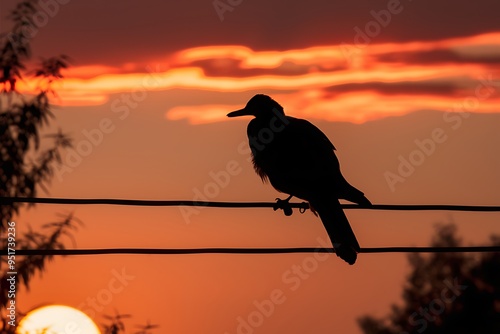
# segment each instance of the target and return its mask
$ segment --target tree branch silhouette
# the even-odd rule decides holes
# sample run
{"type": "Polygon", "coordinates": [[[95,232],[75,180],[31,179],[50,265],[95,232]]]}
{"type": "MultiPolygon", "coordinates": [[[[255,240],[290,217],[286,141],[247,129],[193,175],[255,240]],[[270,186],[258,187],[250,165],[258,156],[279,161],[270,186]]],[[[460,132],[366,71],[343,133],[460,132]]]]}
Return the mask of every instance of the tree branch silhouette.
{"type": "MultiPolygon", "coordinates": [[[[61,150],[71,146],[71,139],[61,132],[46,136],[41,135],[41,130],[50,125],[52,118],[50,99],[56,94],[51,85],[62,77],[61,71],[68,66],[66,56],[59,56],[46,59],[31,69],[27,68],[32,55],[30,30],[34,27],[33,17],[41,9],[36,0],[26,0],[20,2],[12,11],[9,16],[14,25],[11,31],[0,35],[0,196],[4,197],[19,196],[28,198],[35,197],[40,189],[45,190],[52,177],[55,164],[61,163],[61,150]],[[17,82],[25,80],[24,76],[30,76],[38,81],[37,91],[21,94],[17,88],[17,82]]],[[[70,231],[75,228],[76,217],[70,214],[42,228],[43,233],[31,229],[23,236],[16,233],[16,250],[34,249],[38,250],[65,249],[61,237],[65,235],[71,235],[70,231]]],[[[40,254],[16,257],[15,269],[17,275],[8,274],[8,266],[2,266],[0,273],[2,284],[6,283],[7,276],[14,278],[17,294],[22,283],[28,290],[30,279],[38,272],[42,272],[54,255],[40,254]]],[[[0,230],[3,232],[11,221],[17,216],[25,203],[15,202],[1,202],[0,207],[0,230]]],[[[5,317],[9,289],[2,288],[0,295],[0,311],[2,315],[2,326],[0,333],[14,333],[16,329],[11,323],[17,324],[20,314],[16,304],[16,320],[5,317]]],[[[7,244],[8,235],[2,235],[0,239],[3,249],[7,244]]],[[[3,257],[1,262],[8,262],[3,257]]],[[[34,202],[27,205],[33,206],[34,202]]]]}
{"type": "MultiPolygon", "coordinates": [[[[434,253],[429,255],[411,254],[407,257],[411,270],[402,289],[403,305],[393,305],[387,315],[381,319],[366,315],[358,319],[358,323],[365,334],[434,333],[498,333],[500,329],[500,314],[497,309],[500,302],[500,273],[498,269],[500,262],[500,253],[491,252],[471,255],[463,253],[434,253]]],[[[462,242],[456,235],[456,226],[450,224],[439,226],[430,247],[449,248],[461,248],[462,242]]],[[[491,236],[492,247],[500,247],[500,236],[491,236]]]]}

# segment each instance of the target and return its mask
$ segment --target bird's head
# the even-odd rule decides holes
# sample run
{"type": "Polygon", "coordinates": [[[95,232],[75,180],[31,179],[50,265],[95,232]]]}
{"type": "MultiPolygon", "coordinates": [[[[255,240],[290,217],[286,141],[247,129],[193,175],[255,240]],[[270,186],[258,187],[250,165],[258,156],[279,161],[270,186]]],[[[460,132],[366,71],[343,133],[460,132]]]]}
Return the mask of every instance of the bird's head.
{"type": "Polygon", "coordinates": [[[257,94],[249,100],[245,107],[242,109],[231,112],[226,115],[229,117],[235,117],[247,115],[254,116],[260,118],[267,117],[271,117],[279,113],[284,114],[283,107],[269,96],[262,94],[257,94]]]}

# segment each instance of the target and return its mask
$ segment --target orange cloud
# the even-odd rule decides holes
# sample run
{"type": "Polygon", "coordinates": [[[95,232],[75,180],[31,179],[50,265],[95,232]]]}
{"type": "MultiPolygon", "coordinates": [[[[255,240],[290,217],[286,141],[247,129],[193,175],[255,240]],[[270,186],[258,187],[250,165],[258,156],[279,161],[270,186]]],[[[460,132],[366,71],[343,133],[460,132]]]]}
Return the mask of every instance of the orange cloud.
{"type": "MultiPolygon", "coordinates": [[[[335,98],[320,90],[310,90],[308,91],[300,91],[289,94],[278,94],[273,96],[279,103],[283,105],[287,114],[302,118],[313,118],[331,121],[344,121],[356,123],[360,123],[385,117],[401,115],[418,110],[437,110],[453,112],[500,112],[500,96],[479,99],[474,96],[470,96],[459,99],[452,97],[429,95],[422,95],[417,99],[412,95],[401,94],[388,96],[374,91],[352,92],[336,95],[335,98]]],[[[211,105],[181,106],[170,109],[165,116],[168,120],[186,119],[192,124],[198,124],[222,121],[227,119],[226,114],[231,111],[242,108],[247,101],[242,101],[242,105],[211,105]]]]}
{"type": "MultiPolygon", "coordinates": [[[[269,89],[289,92],[281,97],[283,102],[290,110],[297,106],[297,111],[309,117],[360,122],[384,116],[400,114],[421,109],[431,109],[444,110],[464,96],[471,95],[481,75],[500,73],[500,64],[480,61],[481,56],[500,57],[500,32],[467,37],[433,41],[422,41],[372,44],[362,47],[354,45],[333,45],[281,51],[257,51],[239,45],[198,47],[179,51],[160,65],[167,69],[154,71],[145,68],[140,72],[129,72],[141,66],[131,63],[121,68],[108,67],[99,65],[73,68],[67,72],[67,77],[57,89],[63,105],[92,105],[105,103],[111,94],[134,91],[161,91],[173,89],[183,89],[224,92],[228,93],[269,89]],[[444,50],[440,57],[457,54],[466,60],[458,62],[453,60],[437,63],[427,62],[419,58],[424,52],[434,52],[444,50]],[[406,53],[414,56],[387,61],[381,58],[396,54],[406,53]],[[387,87],[401,84],[400,89],[386,95],[381,84],[387,87]],[[430,94],[431,90],[439,85],[449,87],[430,94]],[[225,75],[212,75],[219,67],[225,75]],[[419,84],[419,89],[414,91],[409,83],[419,84]],[[474,57],[475,61],[467,62],[467,57],[474,57]],[[302,70],[293,72],[298,66],[302,70]],[[212,72],[208,71],[209,64],[212,72]]],[[[166,117],[171,120],[185,118],[195,123],[223,120],[226,112],[234,106],[206,105],[195,110],[188,106],[176,106],[167,112],[166,117]]],[[[497,99],[490,98],[481,103],[476,112],[500,111],[497,99]]],[[[25,82],[19,85],[20,89],[31,90],[33,83],[25,82]]]]}
{"type": "Polygon", "coordinates": [[[286,62],[291,62],[300,65],[317,65],[326,63],[330,65],[335,64],[344,64],[346,60],[344,55],[339,47],[326,46],[322,47],[314,47],[302,49],[282,51],[254,51],[246,47],[233,45],[229,46],[212,46],[195,48],[184,50],[176,54],[173,59],[182,64],[186,64],[202,60],[227,58],[241,61],[240,68],[276,68],[286,62]]]}

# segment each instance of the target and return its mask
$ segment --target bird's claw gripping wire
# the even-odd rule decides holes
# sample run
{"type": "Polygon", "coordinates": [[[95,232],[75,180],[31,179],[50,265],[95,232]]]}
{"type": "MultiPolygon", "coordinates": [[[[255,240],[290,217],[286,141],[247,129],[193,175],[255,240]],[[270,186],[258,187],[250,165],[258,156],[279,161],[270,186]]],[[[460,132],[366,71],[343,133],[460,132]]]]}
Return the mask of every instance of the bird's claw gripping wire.
{"type": "Polygon", "coordinates": [[[291,216],[293,212],[293,210],[289,202],[290,200],[293,196],[289,196],[287,199],[283,200],[279,198],[276,198],[276,202],[273,207],[274,212],[275,211],[279,209],[282,209],[284,212],[285,216],[291,216]]]}
{"type": "MultiPolygon", "coordinates": [[[[283,210],[285,215],[287,216],[291,216],[293,212],[293,210],[289,202],[293,195],[291,195],[286,199],[284,199],[276,198],[276,202],[273,207],[274,212],[275,211],[279,209],[283,210]]],[[[302,215],[307,209],[311,209],[315,215],[317,215],[315,211],[312,208],[309,203],[305,202],[302,202],[300,208],[299,206],[299,211],[302,215]]]]}
{"type": "MultiPolygon", "coordinates": [[[[306,209],[311,209],[310,205],[306,202],[302,202],[301,205],[303,205],[299,208],[299,212],[302,214],[306,212],[308,210],[306,209]]],[[[315,211],[314,214],[316,215],[315,211]]]]}

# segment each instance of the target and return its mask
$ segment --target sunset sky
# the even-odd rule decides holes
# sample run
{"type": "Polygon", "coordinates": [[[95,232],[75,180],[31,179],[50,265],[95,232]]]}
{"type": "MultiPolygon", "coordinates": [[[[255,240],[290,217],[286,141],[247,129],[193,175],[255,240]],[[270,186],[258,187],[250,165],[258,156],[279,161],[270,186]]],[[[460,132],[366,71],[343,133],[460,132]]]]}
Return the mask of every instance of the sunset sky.
{"type": "MultiPolygon", "coordinates": [[[[438,204],[499,205],[500,171],[500,4],[497,0],[459,1],[430,0],[282,1],[154,1],[67,1],[41,0],[44,8],[37,20],[32,43],[35,56],[69,55],[72,66],[55,87],[59,95],[53,99],[55,119],[50,133],[59,127],[74,138],[74,149],[63,153],[63,165],[57,169],[47,197],[238,201],[272,201],[280,195],[253,173],[246,144],[246,126],[250,118],[228,119],[226,113],[242,107],[256,93],[268,94],[284,106],[286,114],[308,119],[322,129],[335,145],[344,176],[375,204],[438,204]],[[231,175],[226,183],[220,175],[231,175]]],[[[129,324],[145,323],[148,319],[161,326],[159,333],[243,333],[241,327],[261,305],[281,291],[279,302],[259,326],[251,326],[252,333],[360,333],[355,319],[366,314],[383,316],[392,304],[400,302],[401,286],[409,269],[405,254],[360,254],[357,264],[349,266],[335,256],[320,259],[311,254],[257,255],[206,255],[117,255],[56,257],[41,277],[35,277],[30,291],[19,294],[19,306],[22,312],[46,304],[63,304],[79,308],[98,323],[115,310],[134,315],[129,324]],[[292,268],[316,264],[305,276],[298,275],[292,268]]],[[[230,247],[317,247],[330,245],[320,221],[309,212],[288,217],[268,209],[152,208],[135,207],[38,205],[17,217],[18,229],[36,228],[57,218],[56,213],[74,212],[86,225],[75,234],[77,248],[145,247],[158,248],[230,247]]],[[[465,244],[487,244],[490,234],[500,234],[497,213],[351,211],[346,212],[362,247],[428,245],[436,222],[456,221],[465,244]]],[[[0,32],[9,32],[10,22],[4,18],[18,1],[0,0],[0,32]]],[[[19,90],[29,93],[37,82],[28,80],[19,84],[19,90]]]]}

